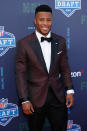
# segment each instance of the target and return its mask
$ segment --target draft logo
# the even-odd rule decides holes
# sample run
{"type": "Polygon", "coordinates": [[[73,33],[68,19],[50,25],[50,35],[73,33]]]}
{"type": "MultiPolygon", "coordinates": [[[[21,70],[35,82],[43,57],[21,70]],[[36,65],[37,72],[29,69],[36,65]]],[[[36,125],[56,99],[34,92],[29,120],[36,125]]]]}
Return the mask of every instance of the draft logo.
{"type": "Polygon", "coordinates": [[[81,131],[81,129],[80,125],[76,124],[73,123],[73,120],[68,120],[67,129],[67,131],[81,131]]]}
{"type": "Polygon", "coordinates": [[[6,32],[4,30],[4,26],[0,26],[0,56],[2,56],[11,48],[17,47],[16,46],[15,37],[12,33],[6,32]]]}
{"type": "Polygon", "coordinates": [[[9,123],[12,119],[13,118],[18,116],[18,106],[16,104],[8,103],[8,99],[6,99],[2,98],[1,100],[0,98],[0,125],[5,126],[9,123]]]}
{"type": "Polygon", "coordinates": [[[81,8],[81,0],[55,0],[55,9],[57,9],[61,11],[62,11],[62,12],[65,16],[69,17],[73,14],[74,14],[76,10],[80,10],[81,8]]]}

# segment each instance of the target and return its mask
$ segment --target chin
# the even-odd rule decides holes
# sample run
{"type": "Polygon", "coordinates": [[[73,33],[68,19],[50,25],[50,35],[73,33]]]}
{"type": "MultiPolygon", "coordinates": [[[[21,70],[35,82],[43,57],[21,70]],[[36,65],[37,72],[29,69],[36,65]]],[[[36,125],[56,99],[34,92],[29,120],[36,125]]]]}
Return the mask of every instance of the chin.
{"type": "Polygon", "coordinates": [[[47,35],[49,32],[50,31],[46,32],[40,32],[44,35],[47,35]]]}

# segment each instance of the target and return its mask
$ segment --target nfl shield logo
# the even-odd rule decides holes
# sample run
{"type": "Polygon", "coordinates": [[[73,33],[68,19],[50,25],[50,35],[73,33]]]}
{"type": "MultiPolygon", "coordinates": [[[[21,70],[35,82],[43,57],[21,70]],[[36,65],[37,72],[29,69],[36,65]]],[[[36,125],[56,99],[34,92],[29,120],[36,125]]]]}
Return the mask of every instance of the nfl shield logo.
{"type": "Polygon", "coordinates": [[[3,36],[4,28],[4,26],[0,26],[0,36],[3,36]]]}
{"type": "Polygon", "coordinates": [[[75,13],[76,10],[80,10],[81,8],[81,0],[55,0],[55,9],[61,10],[62,12],[65,16],[69,17],[74,13],[75,13]]]}
{"type": "Polygon", "coordinates": [[[6,126],[13,118],[18,116],[18,106],[17,105],[12,103],[8,103],[8,99],[6,99],[2,98],[1,100],[0,98],[0,125],[2,126],[6,126]]]}
{"type": "Polygon", "coordinates": [[[7,32],[4,30],[4,26],[0,26],[0,56],[2,56],[11,48],[17,47],[16,46],[15,38],[14,34],[7,32]]]}

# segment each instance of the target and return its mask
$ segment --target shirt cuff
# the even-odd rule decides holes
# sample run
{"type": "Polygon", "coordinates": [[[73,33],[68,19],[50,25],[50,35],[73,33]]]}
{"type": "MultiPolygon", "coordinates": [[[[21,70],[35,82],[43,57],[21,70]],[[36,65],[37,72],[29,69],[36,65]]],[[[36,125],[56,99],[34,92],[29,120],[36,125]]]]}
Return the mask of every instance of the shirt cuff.
{"type": "Polygon", "coordinates": [[[23,104],[31,101],[25,101],[23,102],[21,103],[23,104]]]}
{"type": "Polygon", "coordinates": [[[68,94],[72,94],[70,93],[74,94],[75,93],[73,89],[68,90],[65,92],[68,94]]]}

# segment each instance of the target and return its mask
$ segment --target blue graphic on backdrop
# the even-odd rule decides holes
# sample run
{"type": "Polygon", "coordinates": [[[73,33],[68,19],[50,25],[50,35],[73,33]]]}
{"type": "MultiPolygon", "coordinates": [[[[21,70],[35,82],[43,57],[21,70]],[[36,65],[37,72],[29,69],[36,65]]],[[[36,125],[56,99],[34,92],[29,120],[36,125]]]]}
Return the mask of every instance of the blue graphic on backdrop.
{"type": "Polygon", "coordinates": [[[74,13],[75,13],[76,10],[80,10],[81,8],[81,0],[55,0],[55,9],[57,9],[61,10],[64,15],[68,17],[69,17],[74,13]]]}
{"type": "Polygon", "coordinates": [[[68,120],[67,129],[67,131],[81,131],[81,129],[80,125],[74,124],[73,125],[73,120],[68,120]]]}
{"type": "MultiPolygon", "coordinates": [[[[73,120],[68,119],[67,126],[67,131],[81,131],[81,129],[80,125],[76,124],[73,123],[73,120]]],[[[71,110],[72,109],[68,108],[68,117],[71,113],[71,110]]]]}
{"type": "Polygon", "coordinates": [[[71,32],[70,27],[67,27],[66,35],[66,39],[67,49],[70,49],[71,42],[71,38],[69,37],[71,37],[70,30],[71,32]]]}
{"type": "Polygon", "coordinates": [[[17,47],[16,46],[15,37],[12,33],[6,32],[4,30],[4,26],[0,26],[0,56],[2,56],[11,48],[17,47]]]}
{"type": "Polygon", "coordinates": [[[13,118],[18,116],[18,106],[16,104],[8,103],[8,99],[6,99],[2,98],[0,101],[0,125],[5,126],[9,123],[12,119],[13,118]]]}
{"type": "Polygon", "coordinates": [[[0,89],[4,90],[5,89],[4,82],[4,68],[2,67],[0,67],[0,89]]]}

